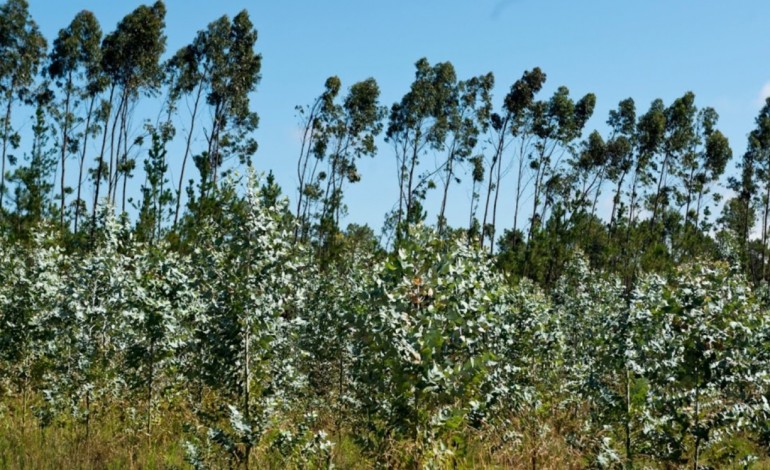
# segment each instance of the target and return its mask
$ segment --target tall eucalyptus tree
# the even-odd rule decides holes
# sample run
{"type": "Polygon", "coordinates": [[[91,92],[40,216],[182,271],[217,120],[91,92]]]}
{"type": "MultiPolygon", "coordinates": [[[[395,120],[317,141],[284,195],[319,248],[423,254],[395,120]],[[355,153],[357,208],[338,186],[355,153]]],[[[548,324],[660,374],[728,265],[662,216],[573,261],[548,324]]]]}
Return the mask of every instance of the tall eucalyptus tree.
{"type": "Polygon", "coordinates": [[[569,160],[571,168],[568,178],[573,179],[572,183],[575,187],[574,201],[567,201],[572,212],[571,217],[588,212],[590,206],[591,216],[595,215],[596,206],[606,174],[609,161],[609,154],[607,150],[607,144],[601,136],[598,131],[594,131],[580,144],[580,148],[575,157],[569,160]]]}
{"type": "Polygon", "coordinates": [[[607,123],[612,128],[611,135],[607,142],[607,150],[609,157],[607,172],[608,178],[615,186],[612,202],[612,208],[610,218],[610,230],[614,229],[617,219],[623,215],[622,193],[626,178],[633,168],[634,160],[633,152],[636,141],[636,107],[633,98],[627,98],[619,103],[617,109],[610,111],[607,123]]]}
{"type": "Polygon", "coordinates": [[[490,116],[492,111],[491,94],[494,83],[494,76],[491,72],[466,80],[460,81],[457,85],[457,102],[449,118],[449,135],[446,147],[446,159],[442,166],[443,192],[438,219],[438,229],[441,234],[447,227],[445,214],[450,184],[455,180],[459,183],[456,166],[468,160],[476,147],[480,136],[485,133],[489,125],[490,116]]]}
{"type": "MultiPolygon", "coordinates": [[[[768,240],[770,236],[770,230],[768,223],[770,216],[770,98],[768,98],[759,113],[755,121],[755,127],[750,133],[748,139],[748,146],[744,160],[744,174],[751,170],[756,177],[756,187],[761,189],[761,195],[757,197],[761,214],[761,243],[762,247],[761,258],[761,275],[764,279],[767,272],[766,263],[766,255],[768,240]]],[[[746,235],[750,229],[746,222],[746,235]]]]}
{"type": "MultiPolygon", "coordinates": [[[[676,247],[676,251],[685,250],[685,254],[695,255],[694,250],[698,244],[694,242],[701,234],[709,231],[710,224],[707,217],[711,214],[709,202],[703,198],[711,192],[711,187],[718,181],[725,171],[727,163],[732,157],[732,151],[728,140],[723,133],[716,128],[718,114],[713,108],[707,107],[698,111],[695,124],[695,137],[689,150],[684,156],[679,173],[683,188],[679,203],[683,197],[685,202],[684,217],[681,239],[678,244],[682,248],[676,247]]],[[[712,198],[718,202],[721,198],[721,194],[715,193],[712,198]]]]}
{"type": "Polygon", "coordinates": [[[299,106],[295,107],[302,121],[302,142],[297,166],[298,188],[298,195],[295,216],[298,222],[294,235],[295,241],[299,238],[306,240],[309,234],[309,215],[311,206],[317,203],[321,196],[321,191],[316,177],[319,165],[328,145],[328,133],[323,132],[325,122],[330,121],[335,108],[335,100],[339,93],[341,86],[341,82],[337,76],[327,78],[325,85],[325,89],[310,106],[299,106]]]}
{"type": "Polygon", "coordinates": [[[206,133],[207,145],[205,167],[205,184],[216,185],[219,175],[219,169],[227,157],[237,156],[241,164],[248,164],[257,149],[257,142],[250,135],[258,126],[258,116],[250,107],[249,94],[254,91],[261,77],[261,55],[255,52],[254,47],[257,40],[257,32],[250,19],[247,11],[243,10],[231,20],[225,16],[210,24],[201,39],[205,45],[203,66],[207,73],[207,90],[206,101],[210,108],[212,118],[206,133]]]}
{"type": "Polygon", "coordinates": [[[551,197],[554,185],[548,183],[555,181],[554,177],[558,178],[557,172],[565,155],[573,151],[575,141],[580,135],[586,123],[593,113],[596,97],[589,93],[576,102],[569,97],[569,90],[562,85],[547,102],[543,101],[534,103],[531,111],[535,138],[534,151],[530,156],[530,167],[533,172],[533,206],[528,238],[531,239],[540,222],[545,220],[548,207],[553,201],[551,197]],[[541,206],[541,212],[537,211],[541,206]]]}
{"type": "MultiPolygon", "coordinates": [[[[370,78],[352,86],[341,104],[335,107],[330,121],[325,122],[322,132],[328,133],[327,142],[327,164],[326,183],[322,203],[322,209],[319,220],[320,237],[323,244],[328,244],[334,234],[339,230],[340,216],[344,209],[342,200],[345,181],[352,183],[358,182],[361,178],[356,165],[356,160],[364,156],[374,156],[377,150],[374,139],[382,130],[382,119],[386,111],[379,104],[379,87],[374,79],[370,78]]],[[[318,159],[324,155],[316,155],[318,159]]]]}
{"type": "Polygon", "coordinates": [[[669,178],[675,175],[683,165],[686,154],[696,142],[695,125],[697,110],[694,102],[695,96],[691,91],[681,97],[675,100],[664,112],[665,119],[664,136],[661,151],[657,159],[652,160],[652,167],[657,173],[657,182],[650,203],[652,214],[650,220],[651,228],[658,220],[659,214],[667,209],[670,203],[671,195],[676,188],[669,186],[669,178]]]}
{"type": "Polygon", "coordinates": [[[66,196],[65,177],[67,155],[76,152],[81,147],[80,166],[78,176],[77,195],[75,203],[75,232],[81,208],[80,199],[83,167],[94,104],[97,96],[97,83],[100,73],[99,65],[101,51],[100,46],[102,31],[96,18],[90,11],[84,10],[77,14],[68,27],[60,30],[49,56],[48,74],[63,92],[61,103],[64,108],[55,114],[61,136],[60,163],[60,224],[63,229],[65,222],[65,202],[66,196]],[[74,111],[81,99],[89,100],[85,121],[85,129],[78,135],[72,135],[76,126],[83,120],[74,111]],[[77,139],[82,136],[83,142],[77,139]]]}
{"type": "Polygon", "coordinates": [[[13,107],[19,100],[24,101],[30,96],[39,65],[44,57],[47,43],[28,11],[28,2],[24,0],[8,0],[0,6],[0,98],[6,107],[2,117],[2,127],[0,137],[2,141],[2,163],[0,169],[0,213],[3,209],[3,203],[6,190],[6,165],[12,158],[8,153],[9,147],[18,148],[20,137],[13,129],[11,120],[13,107]]]}
{"type": "Polygon", "coordinates": [[[649,170],[653,159],[660,150],[663,144],[666,124],[665,107],[661,99],[657,99],[652,102],[648,111],[640,117],[636,125],[637,143],[634,171],[629,197],[629,228],[638,216],[640,193],[643,187],[649,185],[652,181],[652,176],[649,170]]]}
{"type": "Polygon", "coordinates": [[[504,100],[503,108],[500,113],[494,113],[490,115],[491,127],[493,131],[493,153],[489,166],[486,200],[482,225],[482,245],[485,238],[490,238],[490,252],[494,251],[494,239],[496,231],[497,208],[499,197],[499,191],[503,174],[503,157],[513,138],[519,144],[511,158],[511,165],[516,164],[517,168],[513,229],[513,233],[517,230],[518,218],[521,199],[526,186],[524,178],[526,156],[530,150],[533,133],[530,110],[536,95],[542,88],[547,76],[537,67],[529,71],[525,71],[521,78],[512,85],[504,100]]]}
{"type": "Polygon", "coordinates": [[[431,66],[427,59],[422,58],[415,64],[416,68],[415,78],[408,92],[402,97],[401,101],[391,107],[386,139],[394,148],[397,166],[399,186],[399,204],[395,217],[397,237],[403,235],[403,222],[412,223],[422,220],[424,216],[421,203],[426,191],[433,185],[430,175],[419,175],[420,159],[426,151],[443,149],[449,132],[450,118],[456,105],[457,81],[455,70],[450,62],[438,63],[431,66]]]}
{"type": "Polygon", "coordinates": [[[207,78],[207,70],[202,64],[205,58],[205,35],[204,31],[199,31],[194,41],[177,51],[173,57],[166,64],[169,77],[170,100],[177,101],[183,97],[192,99],[193,103],[190,109],[190,119],[185,139],[185,149],[182,160],[178,184],[175,197],[174,226],[176,226],[179,218],[186,165],[192,150],[192,144],[196,128],[196,123],[207,78]]]}
{"type": "Polygon", "coordinates": [[[143,5],[137,8],[121,20],[114,31],[107,35],[102,42],[102,67],[109,80],[110,91],[104,118],[103,138],[96,177],[94,203],[92,218],[95,223],[101,181],[101,168],[105,165],[104,161],[108,132],[110,136],[110,152],[108,166],[108,198],[115,201],[119,179],[122,173],[124,180],[122,207],[125,211],[126,183],[130,172],[133,168],[133,160],[129,159],[130,114],[141,91],[153,93],[160,85],[163,78],[163,70],[159,62],[160,56],[165,50],[166,38],[164,34],[166,8],[162,1],[158,1],[150,7],[143,5]],[[119,94],[117,107],[112,122],[111,129],[108,129],[116,90],[119,94]]]}

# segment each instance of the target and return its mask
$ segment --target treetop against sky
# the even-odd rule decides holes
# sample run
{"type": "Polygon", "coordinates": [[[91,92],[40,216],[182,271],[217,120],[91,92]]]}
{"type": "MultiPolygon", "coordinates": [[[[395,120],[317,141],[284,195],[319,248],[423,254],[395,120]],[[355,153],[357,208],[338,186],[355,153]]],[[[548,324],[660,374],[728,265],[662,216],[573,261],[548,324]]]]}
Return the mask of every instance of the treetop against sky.
{"type": "MultiPolygon", "coordinates": [[[[434,62],[451,61],[461,79],[493,71],[495,78],[494,102],[497,109],[509,86],[525,71],[539,66],[549,77],[542,94],[548,97],[557,87],[565,84],[576,97],[592,92],[597,94],[596,110],[585,131],[597,128],[603,131],[609,110],[630,95],[642,109],[658,96],[667,104],[691,89],[701,107],[712,106],[720,113],[719,127],[727,136],[736,156],[744,153],[747,135],[764,97],[770,94],[770,43],[767,39],[767,20],[770,16],[770,3],[758,0],[729,3],[721,1],[671,2],[661,0],[628,3],[605,0],[582,2],[563,0],[485,0],[474,2],[451,0],[364,2],[351,0],[283,2],[168,0],[166,22],[167,47],[165,58],[194,39],[196,32],[223,15],[233,16],[246,8],[259,34],[256,48],[263,56],[262,79],[253,98],[254,109],[260,114],[256,168],[273,170],[287,195],[296,196],[296,165],[301,136],[294,106],[307,104],[320,94],[327,76],[338,75],[344,88],[372,76],[381,88],[381,102],[388,106],[403,97],[414,77],[414,63],[423,56],[434,62]]],[[[346,199],[350,215],[348,220],[380,227],[383,215],[398,203],[396,166],[392,148],[383,142],[375,158],[362,161],[358,167],[366,185],[352,185],[346,199]]],[[[92,10],[107,34],[120,19],[144,2],[133,0],[120,2],[31,0],[30,13],[49,42],[82,9],[92,10]]],[[[462,223],[471,191],[458,189],[451,196],[459,204],[450,204],[447,214],[450,223],[462,223]]],[[[178,175],[178,161],[171,161],[171,175],[178,175]]],[[[429,206],[431,220],[439,209],[429,206]]]]}

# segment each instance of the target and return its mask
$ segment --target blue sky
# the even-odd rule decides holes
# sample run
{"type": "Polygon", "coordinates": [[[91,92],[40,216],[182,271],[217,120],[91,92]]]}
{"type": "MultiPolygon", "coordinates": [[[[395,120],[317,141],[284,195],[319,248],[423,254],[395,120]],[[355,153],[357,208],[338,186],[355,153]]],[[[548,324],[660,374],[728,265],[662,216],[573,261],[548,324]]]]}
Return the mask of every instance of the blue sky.
{"type": "MultiPolygon", "coordinates": [[[[339,75],[345,87],[371,76],[380,83],[383,104],[390,106],[409,89],[416,59],[427,57],[430,62],[452,61],[460,79],[492,71],[496,78],[496,105],[523,71],[539,65],[549,77],[542,97],[565,84],[576,97],[592,91],[597,94],[597,109],[588,127],[602,129],[609,110],[627,96],[635,98],[639,112],[645,111],[652,100],[660,96],[666,104],[690,90],[695,93],[698,107],[713,106],[721,116],[719,126],[729,138],[736,157],[741,156],[763,94],[770,95],[770,45],[767,22],[770,17],[770,2],[757,0],[736,2],[715,1],[649,0],[644,2],[551,0],[435,0],[403,1],[331,0],[319,1],[167,0],[167,52],[171,53],[190,41],[196,32],[223,14],[233,15],[247,8],[260,36],[256,47],[263,57],[262,80],[252,100],[261,120],[257,136],[260,146],[255,162],[257,169],[273,169],[285,192],[293,199],[296,193],[295,168],[299,145],[294,105],[310,103],[321,91],[324,81],[330,75],[339,75]]],[[[351,187],[346,196],[350,214],[347,220],[380,227],[384,214],[397,202],[396,166],[392,150],[383,142],[377,157],[360,165],[363,181],[351,187]]],[[[143,2],[91,0],[30,0],[30,12],[49,41],[82,9],[94,11],[105,32],[110,32],[121,18],[143,2]]],[[[465,224],[470,188],[454,186],[451,199],[457,208],[449,214],[450,223],[465,224]]],[[[504,187],[502,214],[510,213],[504,187]]],[[[435,221],[435,210],[428,215],[431,222],[435,221]]]]}

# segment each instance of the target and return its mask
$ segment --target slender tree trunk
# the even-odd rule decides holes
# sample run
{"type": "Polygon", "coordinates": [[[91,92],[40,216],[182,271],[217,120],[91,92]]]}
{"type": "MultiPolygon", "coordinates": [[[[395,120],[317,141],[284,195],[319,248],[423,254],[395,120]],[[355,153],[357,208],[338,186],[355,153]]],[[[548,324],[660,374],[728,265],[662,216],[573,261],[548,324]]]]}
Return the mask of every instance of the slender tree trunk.
{"type": "Polygon", "coordinates": [[[445,215],[446,206],[448,195],[448,191],[453,175],[454,151],[454,147],[450,152],[447,162],[447,179],[445,183],[443,193],[438,220],[438,228],[439,233],[442,233],[447,225],[444,219],[445,215]]]}
{"type": "Polygon", "coordinates": [[[694,224],[696,229],[697,229],[700,222],[700,216],[702,204],[702,198],[704,193],[703,189],[701,189],[698,194],[698,196],[696,208],[695,220],[694,224]]]}
{"type": "Polygon", "coordinates": [[[617,184],[615,193],[613,197],[613,203],[611,212],[610,225],[610,232],[614,229],[615,225],[618,206],[621,201],[621,195],[622,187],[625,177],[628,173],[623,172],[620,177],[617,184]]]}
{"type": "Polygon", "coordinates": [[[147,413],[146,420],[147,418],[146,426],[148,442],[151,442],[152,430],[152,412],[153,396],[154,374],[154,368],[155,364],[154,359],[155,342],[153,339],[150,344],[150,351],[148,369],[147,403],[147,413]]]}
{"type": "Polygon", "coordinates": [[[486,235],[486,229],[492,192],[498,190],[494,183],[494,177],[498,158],[496,154],[492,160],[489,171],[485,207],[481,230],[481,247],[483,248],[486,235]]]}
{"type": "Polygon", "coordinates": [[[80,156],[77,191],[76,202],[74,226],[74,232],[77,233],[78,229],[79,219],[81,211],[81,199],[82,179],[87,149],[88,139],[90,132],[90,122],[96,97],[96,95],[93,95],[90,100],[89,107],[86,118],[84,137],[83,145],[80,156]]]}
{"type": "Polygon", "coordinates": [[[657,220],[658,211],[659,207],[659,200],[666,177],[667,166],[668,166],[669,155],[667,154],[664,159],[661,170],[660,176],[658,180],[657,188],[656,193],[653,204],[653,212],[652,216],[650,220],[650,227],[652,228],[657,220]]]}
{"type": "Polygon", "coordinates": [[[766,191],[763,210],[762,239],[761,264],[761,277],[764,281],[766,272],[766,258],[768,234],[768,215],[770,212],[770,183],[766,187],[766,191]]]}
{"type": "Polygon", "coordinates": [[[88,445],[90,434],[90,407],[91,403],[90,398],[90,388],[86,392],[85,402],[86,407],[85,418],[85,440],[88,445]]]}
{"type": "Polygon", "coordinates": [[[209,178],[211,178],[211,186],[216,187],[218,179],[218,169],[221,163],[219,152],[219,138],[223,109],[223,105],[220,101],[216,103],[214,111],[211,134],[209,141],[209,178]]]}
{"type": "Polygon", "coordinates": [[[625,414],[624,419],[625,441],[626,464],[626,468],[631,469],[633,468],[633,452],[632,448],[631,425],[631,377],[628,365],[625,365],[625,414]]]}
{"type": "Polygon", "coordinates": [[[203,85],[201,83],[198,87],[191,117],[190,128],[186,138],[185,149],[182,162],[177,193],[174,220],[174,227],[176,227],[179,218],[181,203],[181,197],[183,186],[186,164],[190,153],[192,141],[200,98],[202,94],[203,85]]]}
{"type": "Polygon", "coordinates": [[[408,129],[402,137],[403,146],[401,146],[400,153],[397,145],[395,146],[397,159],[398,169],[399,191],[399,208],[397,214],[397,221],[395,230],[396,234],[396,240],[401,239],[401,226],[403,221],[406,201],[406,180],[407,168],[406,164],[407,160],[408,140],[408,129]]]}
{"type": "Polygon", "coordinates": [[[297,167],[297,173],[299,185],[296,213],[297,224],[294,233],[294,242],[296,243],[303,228],[306,222],[302,215],[303,202],[306,202],[305,194],[307,181],[306,183],[307,172],[311,155],[313,136],[315,125],[315,117],[316,109],[321,100],[317,100],[312,107],[306,124],[304,129],[301,147],[300,156],[297,167]]]}
{"type": "Polygon", "coordinates": [[[125,104],[125,90],[121,95],[120,101],[113,120],[112,128],[110,134],[110,160],[108,172],[108,187],[107,198],[114,203],[113,188],[117,183],[117,171],[117,161],[119,157],[118,155],[120,151],[120,140],[121,134],[118,135],[117,153],[115,147],[115,134],[118,129],[118,122],[123,113],[122,111],[125,104]]]}
{"type": "Polygon", "coordinates": [[[485,239],[487,234],[487,224],[490,207],[491,192],[495,192],[492,208],[492,233],[490,234],[490,255],[494,249],[494,239],[496,212],[501,178],[501,173],[502,159],[505,146],[505,140],[509,127],[510,115],[506,115],[498,135],[497,142],[489,171],[489,178],[486,198],[484,215],[482,225],[481,247],[483,248],[485,239]]]}
{"type": "Polygon", "coordinates": [[[469,214],[468,233],[469,234],[468,241],[470,245],[470,241],[470,234],[473,228],[475,218],[478,207],[479,199],[479,195],[478,191],[479,183],[474,179],[472,183],[472,187],[471,202],[469,214]]]}
{"type": "MultiPolygon", "coordinates": [[[[527,244],[528,246],[534,234],[534,229],[537,216],[538,216],[537,211],[540,197],[544,163],[543,160],[544,156],[540,155],[539,162],[536,168],[535,179],[535,184],[533,196],[533,207],[531,220],[527,238],[527,244]]],[[[540,217],[541,222],[544,217],[540,217]]]]}
{"type": "Polygon", "coordinates": [[[2,156],[2,166],[0,174],[0,213],[2,213],[4,207],[3,202],[6,189],[5,185],[6,175],[7,148],[10,137],[9,135],[11,126],[10,125],[13,100],[12,90],[7,96],[7,102],[5,116],[3,133],[2,156]]]}
{"type": "Polygon", "coordinates": [[[490,239],[490,255],[494,253],[495,236],[497,231],[496,228],[496,219],[499,197],[499,186],[501,181],[502,175],[502,151],[501,149],[500,160],[497,165],[496,172],[495,194],[494,198],[492,212],[491,228],[490,239]]]}
{"type": "Polygon", "coordinates": [[[128,157],[129,146],[128,123],[128,101],[127,99],[121,118],[121,126],[119,131],[121,135],[118,146],[120,151],[120,142],[122,141],[123,145],[123,149],[120,153],[119,163],[116,172],[116,183],[113,198],[115,201],[117,192],[117,185],[121,171],[121,167],[122,165],[123,180],[122,197],[121,212],[125,213],[126,200],[127,180],[129,176],[128,157]]]}
{"type": "Polygon", "coordinates": [[[689,219],[689,212],[692,198],[693,188],[692,190],[695,167],[693,166],[688,177],[687,186],[687,193],[685,214],[684,221],[684,226],[686,232],[687,230],[687,223],[689,219]]]}
{"type": "Polygon", "coordinates": [[[123,175],[122,197],[122,201],[121,212],[125,213],[126,211],[126,201],[127,185],[127,181],[129,176],[128,171],[125,171],[123,175]]]}
{"type": "MultiPolygon", "coordinates": [[[[250,397],[250,361],[249,357],[250,335],[249,328],[247,324],[244,334],[244,395],[243,399],[244,415],[248,423],[250,419],[250,411],[249,407],[250,397]]],[[[244,454],[245,468],[249,469],[249,461],[251,448],[251,444],[246,444],[245,455],[244,454]]]]}
{"type": "MultiPolygon", "coordinates": [[[[303,227],[301,227],[302,230],[301,235],[301,239],[305,241],[309,240],[310,231],[310,227],[309,225],[311,205],[314,201],[306,196],[304,199],[304,204],[303,208],[302,219],[305,223],[303,227]]],[[[307,181],[313,181],[317,172],[320,159],[316,157],[313,167],[307,181]]],[[[315,202],[316,204],[318,201],[316,197],[315,202]]]]}
{"type": "Polygon", "coordinates": [[[90,232],[91,243],[93,243],[93,238],[96,225],[96,215],[97,213],[101,180],[104,164],[104,155],[106,148],[107,137],[109,132],[108,130],[112,107],[115,86],[111,85],[107,113],[104,123],[103,139],[100,151],[96,175],[94,201],[92,213],[92,224],[90,232]]]}
{"type": "Polygon", "coordinates": [[[60,226],[62,231],[64,230],[65,208],[65,180],[66,158],[68,142],[68,135],[70,118],[69,113],[71,93],[72,83],[72,71],[70,71],[68,75],[67,90],[65,99],[64,122],[62,128],[61,170],[61,185],[60,220],[60,226]]]}
{"type": "MultiPolygon", "coordinates": [[[[601,194],[601,188],[604,183],[605,172],[602,168],[595,194],[594,199],[592,204],[591,215],[593,218],[596,214],[596,210],[599,198],[601,194]]],[[[593,181],[592,184],[593,187],[593,181]]]]}
{"type": "Polygon", "coordinates": [[[408,175],[408,179],[406,207],[406,214],[407,220],[409,220],[409,216],[412,211],[414,192],[414,174],[418,160],[418,150],[419,146],[418,144],[420,136],[419,130],[415,135],[415,141],[412,150],[412,154],[410,160],[410,167],[408,175]]]}
{"type": "Polygon", "coordinates": [[[495,193],[493,203],[492,212],[492,216],[490,234],[490,255],[494,253],[495,237],[497,231],[496,228],[496,219],[499,197],[499,185],[501,181],[502,175],[502,161],[500,161],[497,166],[495,193]]]}

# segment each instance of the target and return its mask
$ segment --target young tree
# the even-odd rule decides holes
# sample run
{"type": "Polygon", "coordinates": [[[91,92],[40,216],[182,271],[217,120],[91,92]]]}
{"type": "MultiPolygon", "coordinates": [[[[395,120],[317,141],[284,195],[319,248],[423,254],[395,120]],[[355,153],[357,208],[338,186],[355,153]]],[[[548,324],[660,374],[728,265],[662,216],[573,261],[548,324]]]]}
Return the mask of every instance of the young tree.
{"type": "Polygon", "coordinates": [[[61,301],[61,267],[66,264],[66,257],[53,240],[52,234],[39,225],[40,230],[24,248],[19,244],[14,247],[3,246],[0,255],[3,265],[0,275],[2,286],[0,290],[0,320],[4,326],[3,333],[0,337],[0,381],[7,381],[13,388],[10,392],[21,399],[21,418],[22,428],[26,427],[30,404],[42,382],[45,369],[47,346],[56,338],[56,331],[47,327],[48,319],[56,315],[61,301]]]}
{"type": "Polygon", "coordinates": [[[56,172],[56,149],[50,145],[50,139],[54,132],[54,128],[47,120],[46,109],[50,103],[46,103],[49,97],[46,93],[37,97],[38,102],[32,127],[33,137],[31,152],[24,157],[28,164],[18,166],[10,176],[10,181],[17,183],[14,191],[16,232],[18,237],[22,238],[48,217],[55,214],[51,192],[54,187],[52,180],[56,172]]]}
{"type": "MultiPolygon", "coordinates": [[[[202,232],[201,242],[192,259],[200,280],[200,297],[204,310],[195,318],[196,362],[200,380],[218,394],[219,403],[229,405],[237,445],[226,431],[218,427],[214,430],[215,440],[228,449],[234,460],[247,469],[252,448],[266,432],[275,412],[279,411],[274,402],[284,399],[285,385],[293,380],[289,336],[293,334],[294,325],[290,321],[303,294],[296,281],[300,260],[294,258],[291,240],[282,223],[284,201],[273,207],[263,206],[253,177],[244,198],[238,197],[234,184],[229,181],[214,193],[220,198],[221,208],[216,219],[207,220],[197,228],[202,232]]],[[[205,425],[216,425],[207,416],[221,412],[198,407],[205,425]]]]}
{"type": "Polygon", "coordinates": [[[163,123],[158,130],[151,126],[148,130],[151,136],[152,142],[147,158],[144,160],[145,182],[141,187],[142,199],[137,222],[137,231],[141,238],[151,243],[161,238],[163,221],[169,215],[166,209],[173,201],[173,196],[171,189],[167,186],[170,182],[166,174],[168,169],[166,144],[173,138],[173,128],[167,123],[163,123]]]}
{"type": "Polygon", "coordinates": [[[492,268],[484,253],[460,240],[442,240],[433,232],[415,226],[395,252],[375,270],[354,311],[352,346],[354,353],[351,374],[355,384],[353,391],[359,419],[356,428],[357,439],[380,458],[386,458],[385,447],[390,439],[406,439],[413,443],[411,461],[417,466],[430,462],[439,464],[451,457],[445,444],[455,435],[458,445],[463,446],[457,433],[463,426],[475,405],[483,401],[482,385],[492,359],[489,349],[497,317],[495,308],[504,290],[502,279],[492,268]]]}
{"type": "Polygon", "coordinates": [[[633,459],[631,426],[632,416],[631,390],[634,386],[628,373],[626,361],[627,315],[624,287],[618,278],[591,270],[582,254],[576,254],[568,263],[552,294],[555,320],[560,341],[560,351],[559,374],[563,381],[558,399],[561,406],[573,411],[573,416],[580,416],[583,421],[579,434],[572,437],[574,443],[594,458],[601,467],[601,460],[620,462],[619,454],[607,451],[613,447],[610,443],[625,441],[626,462],[630,464],[633,459]]]}
{"type": "Polygon", "coordinates": [[[639,453],[649,455],[670,463],[698,468],[705,450],[743,430],[756,418],[767,414],[767,373],[763,371],[761,351],[766,350],[766,326],[753,295],[744,278],[724,264],[683,265],[668,282],[655,275],[648,276],[641,282],[632,299],[630,314],[631,347],[628,355],[633,373],[645,382],[643,409],[638,413],[640,429],[639,453]]]}

